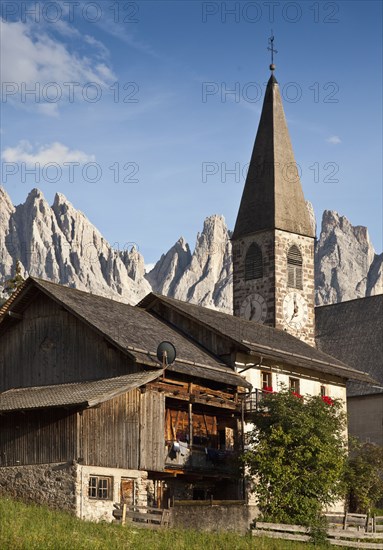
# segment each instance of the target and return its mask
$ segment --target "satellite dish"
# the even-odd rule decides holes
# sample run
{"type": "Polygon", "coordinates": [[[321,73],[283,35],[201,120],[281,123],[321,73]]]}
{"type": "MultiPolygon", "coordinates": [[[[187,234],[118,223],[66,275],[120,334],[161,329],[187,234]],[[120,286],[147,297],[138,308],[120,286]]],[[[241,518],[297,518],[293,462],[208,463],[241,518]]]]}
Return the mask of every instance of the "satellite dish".
{"type": "Polygon", "coordinates": [[[163,341],[158,345],[157,352],[157,357],[164,367],[170,365],[175,361],[176,357],[176,348],[172,343],[167,341],[163,341]]]}

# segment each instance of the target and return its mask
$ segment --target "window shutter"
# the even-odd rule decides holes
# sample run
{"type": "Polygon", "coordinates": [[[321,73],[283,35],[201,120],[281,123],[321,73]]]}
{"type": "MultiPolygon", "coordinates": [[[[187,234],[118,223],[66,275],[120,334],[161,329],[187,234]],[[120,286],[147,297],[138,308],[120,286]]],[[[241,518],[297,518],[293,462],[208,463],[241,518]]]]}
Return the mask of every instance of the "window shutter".
{"type": "Polygon", "coordinates": [[[292,245],[288,251],[287,258],[287,265],[288,287],[292,288],[303,289],[302,266],[303,263],[302,256],[299,249],[296,245],[292,245]]]}
{"type": "Polygon", "coordinates": [[[252,243],[249,248],[246,254],[245,263],[245,280],[259,279],[263,277],[263,261],[262,252],[260,248],[256,243],[252,243]]]}

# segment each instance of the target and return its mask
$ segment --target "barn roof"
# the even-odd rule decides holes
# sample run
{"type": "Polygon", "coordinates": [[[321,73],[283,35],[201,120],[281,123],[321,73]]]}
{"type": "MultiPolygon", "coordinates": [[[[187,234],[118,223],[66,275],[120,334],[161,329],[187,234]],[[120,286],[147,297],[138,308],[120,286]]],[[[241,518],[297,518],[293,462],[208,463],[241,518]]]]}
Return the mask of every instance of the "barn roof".
{"type": "Polygon", "coordinates": [[[348,385],[348,396],[383,393],[383,295],[378,295],[315,308],[316,320],[316,337],[319,349],[327,353],[334,354],[354,368],[361,368],[377,381],[376,385],[357,384],[353,382],[348,385]]]}
{"type": "Polygon", "coordinates": [[[308,368],[312,370],[332,374],[347,379],[352,379],[372,383],[371,378],[365,373],[326,353],[311,346],[282,330],[260,324],[214,310],[151,293],[142,300],[138,305],[148,309],[158,300],[184,315],[205,326],[217,333],[235,342],[238,348],[252,354],[262,355],[264,358],[269,357],[276,360],[280,360],[290,365],[308,368]]]}
{"type": "Polygon", "coordinates": [[[162,374],[162,370],[154,370],[134,373],[118,377],[84,382],[62,384],[23,388],[11,389],[0,394],[0,411],[5,412],[20,410],[26,410],[57,407],[66,407],[79,406],[87,408],[100,404],[121,394],[139,387],[157,378],[162,374]]]}
{"type": "Polygon", "coordinates": [[[142,309],[93,294],[43,280],[29,277],[0,310],[0,329],[8,323],[13,322],[17,316],[28,306],[30,300],[37,292],[43,292],[61,305],[68,311],[87,324],[124,353],[129,355],[136,363],[155,368],[161,367],[156,356],[157,345],[163,341],[171,341],[177,349],[177,359],[169,370],[184,373],[230,385],[245,387],[251,386],[244,378],[225,365],[216,357],[180,333],[176,328],[171,326],[163,320],[159,319],[142,309]]]}

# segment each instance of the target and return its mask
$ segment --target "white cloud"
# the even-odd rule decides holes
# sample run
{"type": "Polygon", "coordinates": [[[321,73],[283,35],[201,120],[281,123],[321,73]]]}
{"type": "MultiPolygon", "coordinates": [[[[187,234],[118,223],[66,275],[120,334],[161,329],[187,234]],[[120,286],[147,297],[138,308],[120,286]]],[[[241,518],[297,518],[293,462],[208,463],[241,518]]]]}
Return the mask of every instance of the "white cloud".
{"type": "Polygon", "coordinates": [[[154,268],[155,264],[156,263],[147,263],[149,264],[145,264],[145,272],[148,273],[154,268]]]}
{"type": "MultiPolygon", "coordinates": [[[[67,97],[69,88],[64,83],[78,83],[81,96],[81,86],[90,82],[95,83],[105,89],[117,79],[111,68],[105,62],[108,51],[101,43],[88,36],[78,38],[87,45],[88,55],[80,55],[75,51],[71,51],[64,43],[52,38],[42,29],[37,29],[32,25],[19,22],[6,22],[0,20],[0,30],[2,39],[1,58],[2,73],[1,77],[4,83],[14,83],[21,90],[22,83],[28,90],[36,88],[40,89],[48,83],[55,83],[61,87],[64,102],[67,97]]],[[[47,103],[39,91],[36,96],[28,94],[26,98],[27,105],[47,103]]],[[[6,98],[14,104],[25,108],[25,102],[23,103],[21,93],[16,93],[6,98]]],[[[50,116],[58,109],[49,108],[44,112],[50,116]]]]}
{"type": "Polygon", "coordinates": [[[336,136],[331,136],[325,140],[329,143],[334,144],[336,145],[341,143],[342,142],[339,136],[334,135],[336,136]]]}
{"type": "Polygon", "coordinates": [[[38,111],[45,115],[52,117],[56,117],[56,119],[59,115],[59,111],[57,103],[42,103],[37,106],[38,111]]]}
{"type": "Polygon", "coordinates": [[[10,147],[5,149],[2,153],[2,158],[7,162],[24,162],[27,166],[32,166],[38,163],[43,166],[49,163],[55,163],[62,165],[66,162],[77,162],[81,164],[94,161],[96,156],[92,155],[89,155],[79,150],[71,150],[66,146],[58,142],[55,142],[49,145],[40,146],[34,153],[34,149],[30,142],[26,140],[23,140],[18,143],[16,147],[10,147]]]}

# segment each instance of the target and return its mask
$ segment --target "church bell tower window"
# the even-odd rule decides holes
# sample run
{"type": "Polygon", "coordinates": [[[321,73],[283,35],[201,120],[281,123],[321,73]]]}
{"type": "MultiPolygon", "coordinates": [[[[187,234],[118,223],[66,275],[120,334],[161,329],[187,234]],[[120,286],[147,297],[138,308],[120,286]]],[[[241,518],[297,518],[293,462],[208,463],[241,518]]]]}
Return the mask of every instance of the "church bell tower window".
{"type": "Polygon", "coordinates": [[[303,262],[301,253],[299,249],[295,244],[289,248],[287,255],[287,265],[288,283],[288,287],[303,290],[302,273],[302,266],[303,262]]]}
{"type": "Polygon", "coordinates": [[[257,244],[253,242],[249,247],[246,254],[245,263],[245,280],[259,279],[263,277],[263,261],[262,252],[260,248],[257,244]]]}

